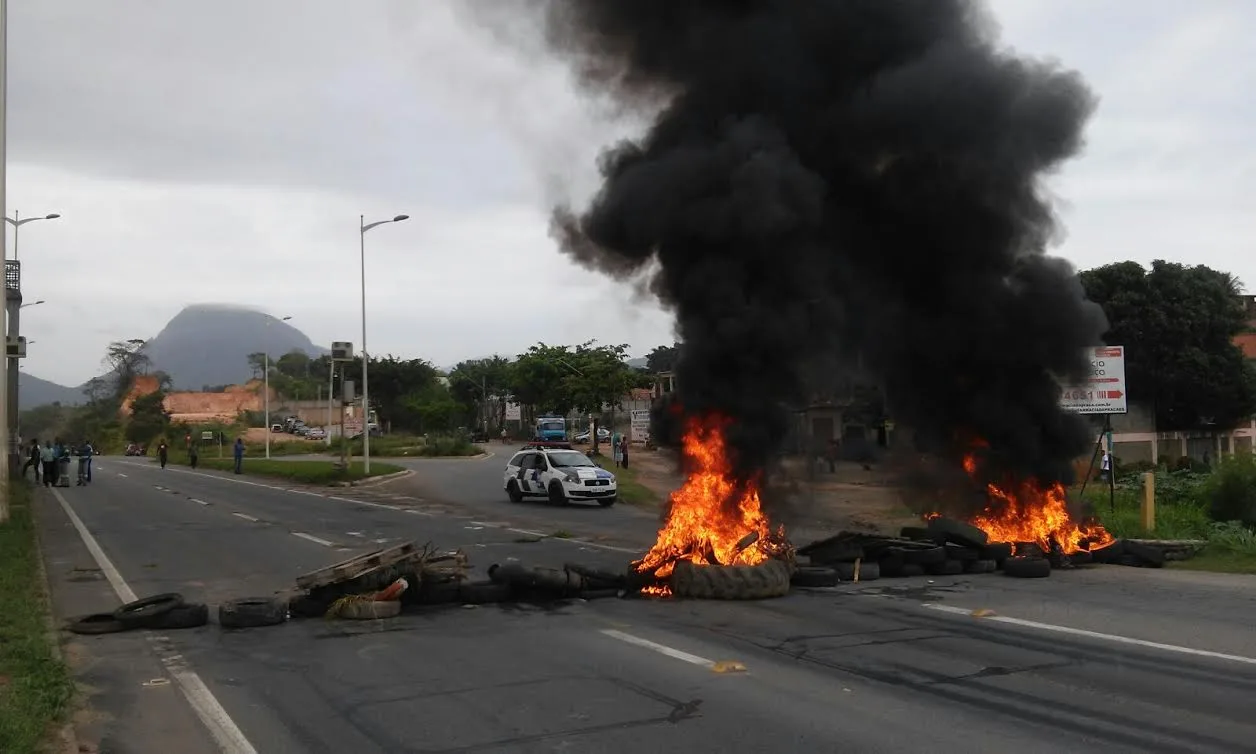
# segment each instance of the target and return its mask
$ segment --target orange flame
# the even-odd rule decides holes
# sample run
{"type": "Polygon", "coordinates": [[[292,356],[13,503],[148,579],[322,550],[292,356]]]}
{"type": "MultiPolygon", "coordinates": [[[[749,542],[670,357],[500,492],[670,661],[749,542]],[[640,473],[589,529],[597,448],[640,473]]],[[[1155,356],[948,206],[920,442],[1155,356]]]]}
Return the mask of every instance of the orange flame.
{"type": "MultiPolygon", "coordinates": [[[[756,482],[739,483],[733,479],[725,445],[724,430],[729,421],[718,417],[688,420],[682,448],[690,472],[682,486],[671,494],[667,517],[651,550],[633,565],[636,571],[664,579],[670,576],[676,562],[685,560],[702,565],[751,565],[760,563],[775,554],[775,549],[783,539],[783,526],[773,538],[768,520],[762,511],[756,482]]],[[[657,586],[642,590],[648,594],[666,595],[667,587],[657,586]]]]}
{"type": "MultiPolygon", "coordinates": [[[[1045,551],[1051,551],[1053,542],[1066,554],[1103,548],[1115,540],[1099,523],[1075,523],[1068,510],[1066,492],[1062,484],[1056,483],[1044,488],[1034,478],[1015,484],[1015,492],[991,483],[986,484],[986,492],[992,502],[979,514],[971,518],[969,523],[985,531],[992,542],[1035,542],[1045,551]]],[[[979,465],[975,455],[969,454],[963,459],[963,467],[970,476],[975,476],[979,465]]]]}

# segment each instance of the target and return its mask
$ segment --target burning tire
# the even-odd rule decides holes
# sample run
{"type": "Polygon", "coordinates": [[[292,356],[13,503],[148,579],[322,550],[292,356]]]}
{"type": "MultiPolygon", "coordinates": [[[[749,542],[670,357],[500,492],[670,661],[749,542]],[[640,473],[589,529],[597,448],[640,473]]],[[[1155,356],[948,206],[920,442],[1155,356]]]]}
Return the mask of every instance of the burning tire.
{"type": "Polygon", "coordinates": [[[988,535],[982,529],[967,523],[953,519],[940,517],[929,520],[928,529],[935,537],[944,538],[949,542],[968,547],[980,548],[988,544],[988,535]]]}
{"type": "Polygon", "coordinates": [[[1044,558],[1015,556],[1006,560],[1003,565],[1003,571],[1005,575],[1016,578],[1044,578],[1049,576],[1051,572],[1050,563],[1044,558]]]}
{"type": "Polygon", "coordinates": [[[812,566],[804,566],[797,569],[790,578],[791,584],[796,587],[832,587],[837,585],[839,581],[839,572],[833,568],[812,566]]]}
{"type": "Polygon", "coordinates": [[[980,559],[994,561],[998,564],[1012,556],[1012,547],[1011,543],[1005,542],[991,542],[980,550],[980,559]]]}
{"type": "Polygon", "coordinates": [[[672,573],[670,584],[673,595],[679,598],[731,600],[754,600],[785,596],[790,590],[790,568],[784,563],[773,558],[757,565],[749,566],[696,565],[688,561],[677,562],[672,573]]]}
{"type": "Polygon", "coordinates": [[[933,540],[935,536],[933,532],[926,527],[914,526],[906,526],[901,528],[900,535],[902,538],[921,541],[929,541],[933,540]]]}

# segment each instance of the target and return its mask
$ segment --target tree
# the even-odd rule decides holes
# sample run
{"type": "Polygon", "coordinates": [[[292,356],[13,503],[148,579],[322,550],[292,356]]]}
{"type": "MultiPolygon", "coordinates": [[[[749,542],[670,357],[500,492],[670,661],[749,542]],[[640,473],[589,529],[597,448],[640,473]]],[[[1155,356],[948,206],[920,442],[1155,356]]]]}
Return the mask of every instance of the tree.
{"type": "Polygon", "coordinates": [[[254,352],[247,355],[247,361],[253,373],[253,379],[261,379],[264,375],[268,358],[266,352],[254,352]]]}
{"type": "Polygon", "coordinates": [[[567,388],[567,377],[577,368],[572,364],[573,356],[568,346],[550,346],[543,343],[538,343],[519,356],[512,366],[510,377],[511,392],[517,402],[531,406],[543,413],[555,413],[565,415],[573,410],[575,402],[567,388]]]}
{"type": "Polygon", "coordinates": [[[680,343],[675,343],[671,346],[656,346],[647,356],[647,371],[654,374],[674,371],[680,348],[680,343]]]}
{"type": "MultiPolygon", "coordinates": [[[[400,428],[415,429],[410,424],[413,418],[404,407],[403,402],[438,383],[439,372],[428,362],[421,359],[403,359],[390,355],[384,358],[371,358],[369,365],[369,398],[372,406],[377,412],[381,421],[390,423],[400,428]]],[[[354,364],[346,366],[345,373],[347,378],[355,381],[357,392],[361,393],[361,360],[354,364]]]]}
{"type": "Polygon", "coordinates": [[[1157,259],[1148,271],[1136,262],[1122,262],[1082,272],[1080,277],[1089,298],[1102,306],[1111,325],[1104,339],[1110,344],[1126,346],[1127,381],[1131,400],[1152,407],[1158,431],[1178,431],[1199,429],[1228,430],[1249,419],[1256,411],[1256,373],[1232,338],[1247,327],[1238,282],[1232,275],[1202,266],[1190,267],[1157,259]]]}
{"type": "Polygon", "coordinates": [[[274,360],[274,367],[279,373],[295,380],[307,381],[311,375],[310,369],[312,362],[309,356],[299,349],[295,349],[274,360]]]}
{"type": "Polygon", "coordinates": [[[113,394],[120,400],[130,389],[136,376],[146,373],[151,366],[151,360],[143,351],[146,342],[142,339],[131,339],[123,341],[116,341],[109,344],[103,361],[113,394]]]}
{"type": "MultiPolygon", "coordinates": [[[[489,397],[503,397],[510,391],[512,363],[507,359],[497,355],[487,358],[463,361],[455,366],[449,373],[449,391],[453,400],[458,404],[464,416],[476,416],[489,397]]],[[[499,411],[504,412],[505,400],[498,401],[499,411]]],[[[494,418],[494,423],[501,423],[502,416],[494,418]]]]}
{"type": "Polygon", "coordinates": [[[170,422],[170,416],[164,409],[165,391],[158,390],[138,397],[131,403],[131,415],[125,429],[125,436],[128,441],[139,443],[147,443],[167,432],[170,422]]]}

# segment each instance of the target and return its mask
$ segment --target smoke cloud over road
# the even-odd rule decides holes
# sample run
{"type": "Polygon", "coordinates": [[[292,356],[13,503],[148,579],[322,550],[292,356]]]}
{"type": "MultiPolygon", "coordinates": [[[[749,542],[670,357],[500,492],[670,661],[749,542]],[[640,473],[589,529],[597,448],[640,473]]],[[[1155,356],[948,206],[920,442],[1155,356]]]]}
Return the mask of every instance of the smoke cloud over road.
{"type": "Polygon", "coordinates": [[[601,160],[603,187],[584,211],[556,209],[553,227],[566,253],[588,266],[625,279],[653,269],[649,288],[675,312],[684,349],[676,373],[685,413],[719,412],[735,419],[728,436],[738,473],[748,475],[771,464],[794,420],[786,408],[807,401],[817,373],[827,385],[841,381],[856,362],[882,385],[896,423],[910,426],[927,449],[958,454],[973,435],[991,444],[990,468],[1054,480],[1070,477],[1069,462],[1092,441],[1082,420],[1059,410],[1055,378],[1085,374],[1084,346],[1099,344],[1107,323],[1064,261],[1044,254],[1058,229],[1041,179],[1077,151],[1096,100],[1077,74],[1002,49],[981,4],[954,0],[551,0],[539,3],[549,44],[575,67],[582,85],[631,109],[663,106],[646,135],[607,148],[601,160]]]}

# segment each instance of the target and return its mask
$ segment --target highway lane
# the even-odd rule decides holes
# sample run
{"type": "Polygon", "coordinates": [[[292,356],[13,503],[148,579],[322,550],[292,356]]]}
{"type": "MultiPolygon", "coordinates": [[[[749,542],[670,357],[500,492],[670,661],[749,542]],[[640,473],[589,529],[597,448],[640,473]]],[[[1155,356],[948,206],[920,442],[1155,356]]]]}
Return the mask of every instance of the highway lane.
{"type": "MultiPolygon", "coordinates": [[[[547,751],[736,750],[918,751],[931,747],[1039,751],[1238,751],[1256,734],[1244,701],[1256,688],[1256,663],[1059,631],[1091,620],[1095,630],[1163,641],[1143,625],[1160,613],[1181,624],[1193,610],[1196,629],[1174,637],[1186,649],[1238,654],[1246,640],[1227,623],[1251,625],[1251,593],[1240,584],[1155,581],[1152,590],[1132,578],[1172,575],[1102,568],[1026,583],[994,576],[869,582],[757,604],[601,601],[550,608],[453,609],[367,626],[300,621],[282,627],[237,633],[208,628],[172,636],[259,751],[547,751]],[[1160,590],[1161,602],[1108,621],[1101,607],[1117,612],[1160,590]],[[720,674],[710,663],[721,660],[740,661],[747,670],[720,674]],[[965,613],[994,604],[999,615],[980,620],[965,613]],[[1056,629],[994,621],[1019,615],[1056,629]],[[1163,597],[1177,593],[1181,614],[1163,597]],[[1217,616],[1228,596],[1233,613],[1217,616]]],[[[344,557],[346,552],[292,535],[295,530],[330,540],[334,530],[365,517],[378,532],[425,533],[442,546],[462,545],[481,563],[512,557],[553,564],[572,558],[622,563],[625,553],[550,539],[527,545],[492,527],[468,528],[468,520],[348,502],[356,491],[335,491],[340,500],[188,474],[175,494],[170,469],[127,468],[105,459],[96,486],[64,491],[127,578],[151,591],[177,587],[193,598],[246,594],[287,584],[294,573],[344,557]]]]}

